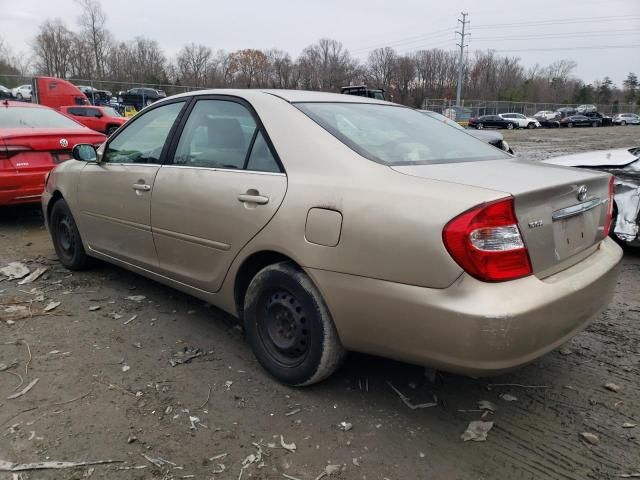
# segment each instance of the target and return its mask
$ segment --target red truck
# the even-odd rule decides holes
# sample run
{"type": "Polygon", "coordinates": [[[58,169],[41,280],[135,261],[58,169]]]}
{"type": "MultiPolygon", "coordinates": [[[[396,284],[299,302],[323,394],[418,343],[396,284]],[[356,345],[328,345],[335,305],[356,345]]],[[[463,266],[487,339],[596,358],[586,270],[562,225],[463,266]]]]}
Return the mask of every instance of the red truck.
{"type": "Polygon", "coordinates": [[[119,114],[116,110],[111,107],[96,106],[88,105],[77,106],[64,106],[59,109],[62,113],[93,130],[110,135],[118,129],[123,124],[128,120],[119,114]]]}

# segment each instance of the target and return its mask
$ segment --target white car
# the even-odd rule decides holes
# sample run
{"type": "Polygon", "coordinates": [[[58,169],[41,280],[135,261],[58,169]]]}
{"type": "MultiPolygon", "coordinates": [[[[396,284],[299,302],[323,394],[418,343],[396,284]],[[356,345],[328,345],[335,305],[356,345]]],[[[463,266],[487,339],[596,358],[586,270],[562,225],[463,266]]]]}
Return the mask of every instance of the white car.
{"type": "Polygon", "coordinates": [[[529,128],[529,129],[542,127],[539,121],[534,118],[528,117],[522,114],[518,113],[507,113],[503,114],[499,114],[500,118],[511,120],[517,123],[519,128],[529,128]]]}
{"type": "Polygon", "coordinates": [[[640,124],[640,116],[632,113],[622,113],[614,116],[612,122],[617,125],[623,125],[621,126],[629,125],[633,124],[638,125],[640,124]]]}
{"type": "Polygon", "coordinates": [[[12,89],[13,96],[19,100],[31,100],[32,96],[32,85],[22,85],[12,89]]]}
{"type": "Polygon", "coordinates": [[[541,117],[547,120],[552,120],[559,116],[559,112],[553,111],[539,111],[533,116],[537,118],[541,117]]]}

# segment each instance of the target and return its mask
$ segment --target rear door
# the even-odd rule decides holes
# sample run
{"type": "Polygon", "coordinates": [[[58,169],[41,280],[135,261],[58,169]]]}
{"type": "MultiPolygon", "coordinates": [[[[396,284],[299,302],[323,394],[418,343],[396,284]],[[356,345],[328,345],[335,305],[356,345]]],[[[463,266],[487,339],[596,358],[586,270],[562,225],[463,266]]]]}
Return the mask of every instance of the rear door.
{"type": "Polygon", "coordinates": [[[286,192],[287,180],[276,154],[258,117],[248,104],[230,97],[217,96],[202,98],[195,102],[180,134],[174,142],[166,165],[161,166],[155,181],[151,210],[152,229],[161,271],[172,278],[205,291],[214,292],[220,288],[230,264],[238,253],[272,218],[282,201],[286,192]]]}
{"type": "Polygon", "coordinates": [[[84,124],[88,127],[96,131],[104,132],[104,128],[102,118],[102,114],[98,108],[94,107],[84,107],[85,115],[84,124]]]}
{"type": "Polygon", "coordinates": [[[157,257],[151,231],[150,215],[151,201],[155,179],[168,143],[168,139],[186,103],[182,100],[159,106],[135,117],[107,143],[100,163],[88,163],[84,168],[78,188],[78,195],[81,212],[79,221],[81,233],[93,250],[142,267],[153,269],[157,267],[157,257]]]}

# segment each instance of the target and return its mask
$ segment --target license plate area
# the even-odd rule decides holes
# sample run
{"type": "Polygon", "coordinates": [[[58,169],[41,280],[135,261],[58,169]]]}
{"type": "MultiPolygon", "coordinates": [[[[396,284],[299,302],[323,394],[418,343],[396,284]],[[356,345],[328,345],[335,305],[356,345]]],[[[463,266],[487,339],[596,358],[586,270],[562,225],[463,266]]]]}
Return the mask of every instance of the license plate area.
{"type": "Polygon", "coordinates": [[[553,221],[554,242],[557,260],[563,260],[584,250],[597,242],[599,233],[600,209],[595,208],[583,213],[565,218],[558,219],[553,221]]]}

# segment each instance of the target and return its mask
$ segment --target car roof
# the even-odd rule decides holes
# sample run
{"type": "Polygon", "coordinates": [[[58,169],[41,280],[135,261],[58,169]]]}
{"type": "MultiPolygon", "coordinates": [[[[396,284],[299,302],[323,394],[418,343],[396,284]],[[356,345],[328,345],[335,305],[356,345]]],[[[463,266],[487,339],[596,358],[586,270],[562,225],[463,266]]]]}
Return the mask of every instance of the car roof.
{"type": "Polygon", "coordinates": [[[398,105],[394,103],[360,96],[335,93],[301,90],[267,89],[209,89],[207,90],[199,90],[176,95],[168,98],[186,97],[208,95],[224,95],[240,97],[249,100],[257,95],[270,95],[291,103],[304,102],[321,102],[344,103],[360,103],[390,105],[398,105]]]}
{"type": "Polygon", "coordinates": [[[51,108],[43,105],[26,102],[13,101],[7,100],[2,100],[0,103],[0,107],[4,107],[4,108],[8,107],[31,108],[38,108],[49,109],[51,108]]]}

